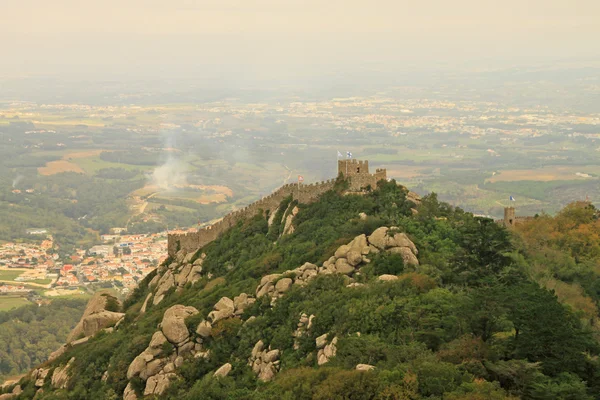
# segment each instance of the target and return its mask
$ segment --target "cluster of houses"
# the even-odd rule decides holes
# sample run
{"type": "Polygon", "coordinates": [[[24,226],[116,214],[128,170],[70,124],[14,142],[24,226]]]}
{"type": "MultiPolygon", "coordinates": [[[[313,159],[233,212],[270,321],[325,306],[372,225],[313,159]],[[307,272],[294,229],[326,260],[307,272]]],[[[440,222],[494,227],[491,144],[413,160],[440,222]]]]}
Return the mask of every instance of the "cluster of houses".
{"type": "Polygon", "coordinates": [[[7,270],[17,269],[22,273],[11,282],[0,282],[0,293],[17,290],[28,290],[22,285],[18,285],[17,282],[25,284],[29,281],[43,281],[46,288],[74,288],[95,283],[104,283],[106,287],[112,286],[127,294],[131,289],[167,257],[167,232],[162,233],[133,235],[117,234],[102,236],[103,244],[87,249],[79,249],[66,260],[59,260],[58,255],[53,253],[53,242],[50,236],[40,244],[18,243],[11,242],[0,245],[0,268],[7,270]]]}

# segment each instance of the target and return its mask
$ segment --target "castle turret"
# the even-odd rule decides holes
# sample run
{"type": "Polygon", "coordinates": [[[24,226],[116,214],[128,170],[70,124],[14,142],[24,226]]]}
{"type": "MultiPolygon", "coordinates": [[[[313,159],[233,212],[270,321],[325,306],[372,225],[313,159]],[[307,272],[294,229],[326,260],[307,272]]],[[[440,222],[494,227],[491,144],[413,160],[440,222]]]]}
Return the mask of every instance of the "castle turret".
{"type": "Polygon", "coordinates": [[[385,169],[378,169],[374,175],[369,172],[369,165],[367,160],[345,159],[347,160],[338,160],[338,176],[340,174],[349,180],[350,184],[350,190],[354,191],[358,191],[368,187],[375,188],[379,180],[387,178],[385,169]]]}
{"type": "Polygon", "coordinates": [[[505,207],[504,210],[504,225],[507,226],[514,226],[516,219],[515,208],[513,207],[505,207]]]}
{"type": "Polygon", "coordinates": [[[344,175],[345,177],[349,177],[357,175],[369,175],[369,170],[368,161],[366,160],[346,159],[348,160],[338,160],[338,174],[344,175]]]}

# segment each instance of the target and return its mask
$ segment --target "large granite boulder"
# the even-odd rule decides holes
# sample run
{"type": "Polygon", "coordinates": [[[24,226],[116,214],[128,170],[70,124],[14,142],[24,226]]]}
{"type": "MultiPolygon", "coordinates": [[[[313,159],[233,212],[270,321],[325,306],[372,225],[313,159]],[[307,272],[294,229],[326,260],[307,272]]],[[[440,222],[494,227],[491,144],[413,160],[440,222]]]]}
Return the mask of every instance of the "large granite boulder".
{"type": "Polygon", "coordinates": [[[215,377],[222,378],[226,376],[230,373],[232,369],[232,365],[230,363],[226,363],[216,370],[213,375],[215,377]]]}
{"type": "Polygon", "coordinates": [[[126,315],[123,313],[108,311],[102,311],[97,313],[92,314],[82,319],[83,332],[86,337],[92,336],[98,332],[102,329],[114,326],[119,320],[126,315]]]}
{"type": "Polygon", "coordinates": [[[120,302],[113,296],[105,292],[96,292],[88,302],[86,308],[80,321],[70,333],[67,338],[67,344],[84,336],[91,336],[102,329],[113,325],[122,318],[124,314],[106,310],[107,304],[115,304],[120,307],[120,302]]]}
{"type": "Polygon", "coordinates": [[[189,331],[185,323],[185,319],[193,315],[198,314],[198,310],[191,306],[175,305],[165,311],[161,325],[161,330],[168,341],[176,345],[177,345],[189,339],[189,331]]]}

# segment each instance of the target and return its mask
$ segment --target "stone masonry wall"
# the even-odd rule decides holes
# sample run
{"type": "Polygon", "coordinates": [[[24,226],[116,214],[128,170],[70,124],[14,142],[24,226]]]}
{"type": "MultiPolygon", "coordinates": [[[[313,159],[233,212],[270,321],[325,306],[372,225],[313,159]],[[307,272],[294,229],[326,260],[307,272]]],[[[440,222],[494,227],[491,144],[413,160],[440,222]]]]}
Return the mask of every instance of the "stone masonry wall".
{"type": "MultiPolygon", "coordinates": [[[[334,188],[336,179],[332,179],[311,184],[286,184],[271,194],[242,209],[233,212],[227,215],[220,221],[208,227],[200,229],[196,232],[181,234],[168,234],[168,254],[173,257],[179,249],[183,249],[187,252],[195,251],[216,239],[223,233],[235,225],[238,221],[255,216],[261,209],[264,213],[267,209],[271,213],[275,212],[281,202],[290,195],[300,203],[308,204],[315,201],[324,193],[334,188]]],[[[351,160],[338,160],[338,172],[347,177],[350,182],[350,191],[359,191],[369,186],[374,189],[378,181],[387,178],[386,169],[377,169],[374,175],[368,172],[368,161],[351,160]]]]}

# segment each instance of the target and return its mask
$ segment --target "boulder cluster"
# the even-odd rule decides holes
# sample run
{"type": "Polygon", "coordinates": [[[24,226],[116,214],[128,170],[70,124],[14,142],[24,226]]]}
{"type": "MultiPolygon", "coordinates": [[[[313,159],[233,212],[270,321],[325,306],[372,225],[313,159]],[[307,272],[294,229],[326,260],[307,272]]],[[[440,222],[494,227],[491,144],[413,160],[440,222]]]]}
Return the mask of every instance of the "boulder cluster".
{"type": "Polygon", "coordinates": [[[258,379],[264,382],[270,381],[280,369],[280,350],[273,349],[269,346],[266,350],[263,340],[259,340],[255,345],[248,360],[248,365],[252,367],[253,372],[256,374],[258,379]]]}
{"type": "Polygon", "coordinates": [[[329,362],[330,358],[334,357],[336,355],[338,338],[334,337],[328,344],[327,340],[328,334],[323,334],[315,339],[316,344],[316,348],[318,349],[317,357],[317,361],[318,365],[322,365],[329,362]]]}
{"type": "MultiPolygon", "coordinates": [[[[174,305],[165,312],[158,331],[154,333],[148,347],[132,361],[127,372],[127,378],[139,377],[146,382],[144,395],[161,395],[169,385],[170,381],[177,375],[173,372],[183,364],[183,357],[187,355],[202,351],[202,344],[192,341],[184,319],[199,313],[194,307],[179,305],[174,305]]],[[[130,383],[124,394],[124,399],[135,399],[135,392],[131,390],[130,383]]]]}
{"type": "Polygon", "coordinates": [[[11,399],[21,394],[22,393],[22,389],[20,385],[16,385],[12,390],[11,393],[7,393],[0,395],[0,400],[6,400],[11,399]]]}
{"type": "MultiPolygon", "coordinates": [[[[40,393],[44,390],[42,388],[48,379],[52,388],[59,389],[66,389],[70,377],[69,370],[76,359],[73,356],[65,365],[56,367],[50,376],[50,368],[38,368],[31,371],[30,376],[34,383],[40,393]]],[[[12,393],[5,394],[0,397],[0,399],[9,399],[18,396],[22,391],[21,387],[18,385],[13,389],[12,393]]]]}
{"type": "MultiPolygon", "coordinates": [[[[185,250],[180,250],[175,257],[175,261],[166,267],[161,267],[158,271],[157,275],[153,278],[149,284],[150,288],[156,288],[154,292],[153,305],[159,304],[164,298],[167,292],[172,288],[183,288],[188,282],[193,283],[197,282],[201,278],[202,264],[206,256],[204,253],[194,260],[195,252],[188,253],[186,254],[185,250]]],[[[147,305],[148,298],[144,305],[147,305]]],[[[147,307],[143,307],[144,311],[147,307]]]]}
{"type": "Polygon", "coordinates": [[[398,232],[397,228],[379,227],[369,237],[363,234],[356,237],[348,244],[340,246],[330,258],[320,267],[308,262],[295,269],[276,274],[271,274],[263,277],[256,290],[256,297],[259,298],[266,295],[270,297],[272,304],[291,289],[293,285],[305,285],[312,279],[321,274],[325,275],[337,273],[352,276],[360,273],[359,269],[363,264],[371,262],[367,255],[384,251],[400,254],[406,265],[419,265],[417,257],[418,251],[415,245],[404,233],[398,232]]]}
{"type": "MultiPolygon", "coordinates": [[[[320,266],[308,262],[297,268],[280,273],[264,276],[255,290],[255,298],[243,292],[232,299],[224,296],[213,306],[213,310],[196,327],[196,337],[193,341],[184,319],[199,313],[195,308],[178,305],[170,307],[165,313],[159,330],[153,336],[149,345],[130,365],[127,374],[127,378],[139,377],[147,383],[143,395],[162,395],[175,375],[175,370],[181,366],[186,355],[208,358],[211,354],[202,347],[203,340],[211,335],[214,324],[226,319],[240,317],[259,297],[268,296],[273,304],[295,285],[302,287],[317,276],[337,273],[351,277],[360,274],[359,268],[370,261],[367,255],[383,251],[400,254],[407,265],[418,265],[417,250],[413,242],[396,228],[380,227],[369,236],[359,235],[348,244],[340,246],[331,257],[320,266]]],[[[195,253],[186,254],[182,251],[177,254],[176,261],[166,267],[150,282],[150,286],[155,288],[153,304],[160,303],[168,290],[174,287],[182,287],[189,282],[195,283],[201,276],[204,254],[193,261],[195,253]]],[[[280,350],[272,349],[259,340],[255,345],[248,360],[249,364],[259,380],[270,381],[280,369],[280,350]]],[[[323,365],[336,355],[337,336],[328,342],[326,334],[316,338],[317,356],[317,364],[323,365]]],[[[293,334],[295,341],[294,347],[298,348],[297,340],[311,328],[314,316],[303,313],[300,317],[296,330],[293,334]]],[[[223,377],[228,375],[233,367],[227,362],[213,373],[213,377],[223,377]]],[[[132,400],[136,398],[130,382],[124,393],[124,400],[132,400]]],[[[151,297],[147,296],[142,308],[144,311],[151,297]]],[[[293,218],[295,214],[293,210],[287,215],[293,218]]],[[[367,369],[363,365],[359,369],[367,369]]]]}
{"type": "Polygon", "coordinates": [[[303,337],[312,326],[313,320],[315,317],[315,315],[310,315],[310,318],[306,313],[302,313],[298,322],[296,331],[293,333],[294,341],[294,345],[293,347],[296,351],[299,347],[298,338],[303,337]]]}
{"type": "Polygon", "coordinates": [[[418,250],[412,241],[407,237],[405,233],[399,232],[398,228],[394,227],[380,227],[373,232],[368,238],[369,244],[380,251],[386,251],[393,253],[400,254],[402,257],[405,265],[418,265],[419,263],[417,258],[418,250]]]}

